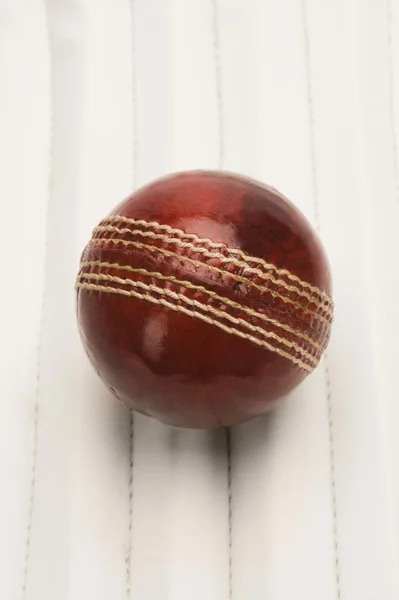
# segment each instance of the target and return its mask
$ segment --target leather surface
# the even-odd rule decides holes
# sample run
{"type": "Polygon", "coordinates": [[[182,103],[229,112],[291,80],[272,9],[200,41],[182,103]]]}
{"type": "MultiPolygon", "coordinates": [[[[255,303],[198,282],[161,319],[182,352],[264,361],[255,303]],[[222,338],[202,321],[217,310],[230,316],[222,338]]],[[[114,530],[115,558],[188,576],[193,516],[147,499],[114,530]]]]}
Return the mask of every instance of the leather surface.
{"type": "Polygon", "coordinates": [[[157,599],[314,600],[398,599],[399,417],[397,383],[399,324],[398,314],[399,130],[399,6],[394,0],[246,0],[134,0],[47,0],[0,0],[0,196],[2,207],[1,375],[0,420],[0,597],[9,600],[157,599]],[[81,252],[93,228],[119,200],[144,183],[174,170],[224,167],[272,184],[293,200],[318,229],[331,262],[336,306],[335,324],[326,361],[270,416],[233,429],[231,436],[231,490],[224,433],[179,431],[138,416],[132,430],[128,413],[96,379],[82,349],[75,322],[74,283],[81,252]]]}
{"type": "Polygon", "coordinates": [[[78,326],[85,349],[97,373],[116,397],[143,414],[153,416],[168,424],[196,428],[236,425],[266,412],[275,401],[291,392],[318,364],[329,339],[333,312],[330,295],[331,283],[327,259],[315,232],[296,207],[265,186],[235,175],[211,171],[191,171],[171,175],[151,183],[130,197],[97,226],[83,253],[76,284],[78,326]]]}

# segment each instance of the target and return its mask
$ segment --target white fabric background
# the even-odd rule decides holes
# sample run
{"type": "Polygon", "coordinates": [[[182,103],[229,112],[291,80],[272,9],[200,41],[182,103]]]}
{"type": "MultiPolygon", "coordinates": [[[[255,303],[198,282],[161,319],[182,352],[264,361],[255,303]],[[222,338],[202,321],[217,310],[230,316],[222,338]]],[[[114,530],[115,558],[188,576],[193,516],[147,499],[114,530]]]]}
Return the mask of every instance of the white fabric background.
{"type": "Polygon", "coordinates": [[[396,600],[399,596],[399,407],[397,386],[399,323],[398,227],[399,221],[399,1],[395,0],[21,0],[0,0],[0,194],[2,225],[0,460],[0,597],[5,600],[228,600],[396,600]],[[171,171],[202,167],[235,170],[274,185],[291,198],[317,226],[330,256],[335,284],[336,322],[327,358],[317,371],[269,417],[234,428],[232,434],[231,529],[229,533],[229,491],[224,432],[177,431],[137,415],[131,431],[128,410],[114,400],[97,380],[81,348],[75,324],[73,284],[81,251],[97,221],[136,186],[171,171]]]}

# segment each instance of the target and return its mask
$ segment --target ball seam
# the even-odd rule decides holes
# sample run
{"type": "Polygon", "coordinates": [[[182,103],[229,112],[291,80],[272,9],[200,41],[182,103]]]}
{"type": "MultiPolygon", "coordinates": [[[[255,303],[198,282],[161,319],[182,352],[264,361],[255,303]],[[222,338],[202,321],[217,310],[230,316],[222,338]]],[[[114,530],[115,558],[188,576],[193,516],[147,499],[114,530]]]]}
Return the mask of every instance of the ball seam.
{"type": "Polygon", "coordinates": [[[169,237],[163,234],[155,233],[151,231],[143,231],[136,229],[121,228],[109,225],[103,226],[100,225],[94,229],[93,235],[104,232],[110,232],[122,234],[129,234],[133,236],[137,236],[148,237],[155,240],[159,240],[167,244],[176,245],[181,248],[191,250],[195,253],[200,253],[209,258],[218,260],[222,263],[231,263],[249,273],[253,273],[265,281],[269,281],[277,287],[283,287],[289,291],[307,299],[310,304],[314,304],[320,311],[330,317],[332,317],[332,309],[326,305],[314,296],[312,296],[302,288],[289,284],[281,279],[275,279],[271,272],[266,273],[257,268],[251,267],[248,263],[229,257],[227,257],[220,253],[211,252],[206,248],[200,247],[190,242],[182,242],[179,238],[169,237]]]}
{"type": "Polygon", "coordinates": [[[274,340],[280,344],[295,351],[297,354],[302,356],[312,366],[316,367],[319,361],[319,357],[314,357],[305,349],[295,342],[292,341],[278,335],[274,332],[266,330],[262,328],[244,320],[244,319],[235,317],[229,313],[194,299],[192,299],[180,293],[167,288],[161,288],[152,284],[146,284],[140,281],[134,281],[128,278],[122,278],[112,275],[104,273],[96,273],[84,272],[80,274],[80,278],[83,279],[108,281],[123,285],[139,288],[162,296],[166,296],[178,302],[179,301],[185,303],[194,308],[208,312],[219,318],[230,321],[232,323],[248,329],[257,334],[274,340]]]}
{"type": "Polygon", "coordinates": [[[81,269],[87,269],[97,268],[124,272],[124,271],[162,281],[165,281],[193,291],[208,295],[210,298],[255,318],[261,320],[294,336],[305,341],[316,350],[321,353],[325,350],[325,346],[306,334],[262,313],[219,294],[201,285],[196,285],[189,281],[179,279],[173,275],[167,275],[142,268],[136,268],[129,265],[122,265],[118,263],[113,263],[105,261],[94,260],[81,262],[81,269]]]}
{"type": "Polygon", "coordinates": [[[322,298],[331,308],[333,304],[331,297],[317,286],[315,286],[301,279],[297,276],[286,269],[279,268],[275,265],[267,262],[262,258],[251,256],[239,249],[233,248],[229,248],[226,244],[219,242],[215,242],[208,238],[202,238],[195,234],[187,233],[180,229],[174,228],[168,225],[164,225],[154,221],[148,221],[141,219],[138,220],[120,215],[114,215],[102,220],[99,226],[105,223],[119,222],[161,230],[184,239],[190,239],[195,241],[200,244],[207,244],[210,248],[217,249],[223,249],[228,253],[234,255],[239,255],[245,262],[249,263],[260,264],[267,270],[274,272],[278,275],[285,276],[292,281],[296,283],[303,288],[309,289],[322,298]]]}
{"type": "Polygon", "coordinates": [[[276,353],[289,360],[303,370],[309,373],[313,372],[314,367],[295,356],[279,348],[264,340],[261,340],[252,335],[243,332],[233,327],[226,326],[225,324],[215,319],[202,314],[195,310],[188,309],[182,306],[164,299],[155,297],[148,293],[142,294],[134,290],[128,290],[109,286],[77,281],[75,288],[83,290],[90,290],[113,294],[119,294],[124,296],[133,297],[166,307],[176,312],[181,312],[186,315],[203,321],[209,324],[217,327],[228,333],[245,339],[276,353]]]}
{"type": "Polygon", "coordinates": [[[175,258],[181,262],[189,262],[195,266],[208,269],[217,272],[223,276],[231,278],[246,285],[254,288],[263,293],[267,293],[274,297],[279,299],[286,304],[290,304],[299,310],[307,314],[317,321],[322,321],[327,328],[330,328],[331,321],[322,315],[312,310],[289,297],[267,287],[261,285],[247,278],[232,272],[224,270],[214,265],[194,259],[188,256],[179,254],[170,250],[160,247],[131,240],[127,240],[119,238],[94,238],[89,243],[88,248],[94,248],[96,247],[103,248],[109,245],[116,245],[121,244],[126,247],[132,246],[136,248],[147,250],[150,253],[159,253],[165,256],[175,258]]]}

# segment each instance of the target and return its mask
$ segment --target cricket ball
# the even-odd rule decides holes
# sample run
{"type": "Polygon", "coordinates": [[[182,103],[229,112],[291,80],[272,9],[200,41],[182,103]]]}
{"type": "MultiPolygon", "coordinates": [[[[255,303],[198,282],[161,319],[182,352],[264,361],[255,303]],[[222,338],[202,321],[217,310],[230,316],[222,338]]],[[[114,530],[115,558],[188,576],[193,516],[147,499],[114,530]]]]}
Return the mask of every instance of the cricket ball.
{"type": "Polygon", "coordinates": [[[193,171],[173,174],[149,184],[127,198],[99,223],[83,252],[76,284],[78,325],[85,350],[96,371],[112,393],[133,409],[172,425],[194,428],[229,426],[249,419],[267,411],[277,399],[287,394],[316,368],[329,341],[333,312],[330,271],[324,250],[314,230],[294,205],[275,189],[235,174],[212,171],[193,171]]]}

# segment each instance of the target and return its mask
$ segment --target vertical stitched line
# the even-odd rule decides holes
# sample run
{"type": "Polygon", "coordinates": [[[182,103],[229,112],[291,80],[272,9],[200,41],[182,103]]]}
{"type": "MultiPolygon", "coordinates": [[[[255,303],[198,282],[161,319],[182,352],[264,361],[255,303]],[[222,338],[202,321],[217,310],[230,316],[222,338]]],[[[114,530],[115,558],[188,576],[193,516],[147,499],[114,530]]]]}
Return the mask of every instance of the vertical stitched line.
{"type": "Polygon", "coordinates": [[[340,565],[338,538],[338,524],[337,505],[336,482],[335,453],[334,427],[332,401],[331,380],[328,363],[328,355],[326,351],[324,358],[325,377],[327,400],[328,414],[329,443],[330,457],[331,489],[332,494],[333,524],[334,563],[336,582],[337,599],[340,600],[341,596],[340,565]]]}
{"type": "Polygon", "coordinates": [[[226,427],[226,440],[227,462],[227,473],[228,495],[228,526],[229,564],[229,598],[231,599],[233,594],[232,585],[232,566],[233,568],[232,559],[232,508],[232,456],[231,433],[231,429],[226,427]]]}
{"type": "Polygon", "coordinates": [[[306,87],[308,107],[308,115],[310,143],[310,154],[312,177],[312,187],[314,203],[314,211],[316,226],[319,231],[320,229],[319,198],[318,191],[318,182],[316,166],[315,124],[314,119],[313,93],[311,79],[310,56],[310,45],[308,24],[307,19],[306,0],[302,0],[302,10],[304,41],[305,57],[306,79],[306,87]]]}
{"type": "Polygon", "coordinates": [[[133,519],[134,475],[134,420],[133,409],[129,409],[129,428],[130,432],[129,441],[129,511],[128,537],[129,536],[128,550],[126,558],[126,591],[127,599],[130,600],[131,594],[131,573],[132,551],[132,539],[133,519]]]}
{"type": "Polygon", "coordinates": [[[397,137],[397,126],[395,116],[395,88],[394,65],[394,47],[392,29],[393,31],[392,6],[392,0],[387,0],[387,16],[388,38],[388,46],[389,56],[388,60],[389,76],[390,113],[392,136],[393,167],[394,171],[394,178],[396,199],[399,204],[399,159],[397,137]]]}
{"type": "Polygon", "coordinates": [[[27,529],[26,532],[25,553],[21,599],[25,600],[28,586],[29,570],[31,551],[32,528],[36,493],[36,485],[39,427],[39,412],[41,384],[41,368],[44,318],[46,303],[46,292],[48,273],[48,248],[49,226],[49,206],[51,197],[52,185],[52,162],[54,130],[53,107],[52,76],[52,63],[51,40],[49,17],[45,3],[45,13],[49,59],[48,69],[50,101],[49,116],[48,178],[48,193],[45,210],[44,221],[45,223],[43,273],[43,288],[41,302],[39,321],[39,330],[37,347],[36,380],[33,420],[33,433],[31,474],[27,529]]]}
{"type": "MultiPolygon", "coordinates": [[[[40,385],[38,372],[37,370],[36,383],[36,396],[34,410],[33,437],[32,460],[32,465],[29,502],[28,517],[28,522],[26,535],[24,567],[22,589],[22,599],[25,600],[28,580],[31,542],[31,536],[33,516],[33,512],[36,486],[36,472],[37,456],[38,434],[38,420],[39,416],[38,403],[38,390],[40,385]]],[[[39,341],[39,348],[41,344],[41,341],[39,341]]]]}
{"type": "Polygon", "coordinates": [[[220,39],[219,17],[218,12],[217,0],[212,0],[213,12],[213,31],[214,53],[216,84],[217,107],[218,117],[219,145],[219,168],[222,169],[224,164],[224,134],[223,111],[222,81],[221,66],[220,39]]]}
{"type": "MultiPolygon", "coordinates": [[[[130,0],[131,22],[131,84],[132,106],[132,128],[133,132],[132,147],[132,188],[135,189],[137,180],[138,150],[138,138],[137,99],[136,72],[136,49],[135,26],[135,0],[130,0]]],[[[129,499],[128,520],[128,549],[126,557],[126,594],[127,600],[131,599],[132,548],[133,518],[134,488],[134,412],[130,407],[129,412],[129,499]]]]}
{"type": "MultiPolygon", "coordinates": [[[[333,534],[335,580],[337,600],[340,600],[341,596],[340,559],[339,554],[336,480],[335,451],[334,426],[334,420],[332,400],[331,378],[328,363],[328,354],[325,352],[324,359],[325,382],[326,392],[329,444],[330,478],[331,483],[333,534]]],[[[312,175],[312,181],[316,227],[320,231],[321,226],[320,222],[319,203],[317,169],[315,135],[315,125],[313,99],[310,52],[310,43],[307,13],[306,0],[301,0],[304,42],[308,114],[310,145],[310,155],[312,175]]]]}
{"type": "MultiPolygon", "coordinates": [[[[225,157],[224,146],[224,132],[223,109],[222,78],[221,56],[220,45],[220,32],[218,8],[218,0],[212,0],[213,20],[213,31],[214,53],[216,84],[216,98],[218,118],[219,144],[219,168],[223,169],[225,157]]],[[[229,598],[231,599],[233,595],[232,586],[232,571],[233,567],[232,558],[232,520],[233,516],[232,511],[232,447],[231,432],[230,428],[225,428],[226,442],[227,483],[228,501],[228,580],[229,598]]]]}

